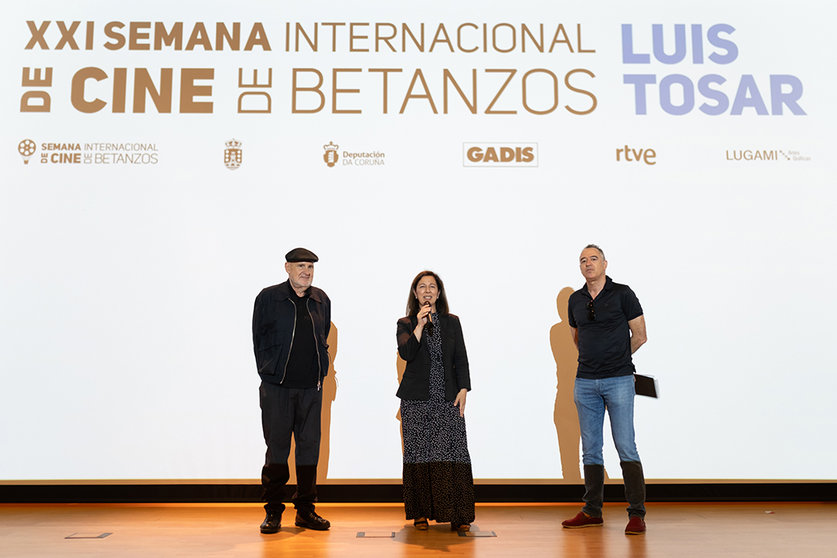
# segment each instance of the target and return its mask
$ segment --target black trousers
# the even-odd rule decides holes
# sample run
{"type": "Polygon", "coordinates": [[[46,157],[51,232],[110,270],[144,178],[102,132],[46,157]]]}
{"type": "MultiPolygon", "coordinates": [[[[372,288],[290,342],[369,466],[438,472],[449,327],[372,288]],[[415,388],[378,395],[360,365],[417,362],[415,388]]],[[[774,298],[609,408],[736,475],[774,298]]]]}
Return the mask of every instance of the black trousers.
{"type": "Polygon", "coordinates": [[[305,389],[286,388],[262,381],[260,388],[260,401],[263,431],[267,449],[262,475],[263,498],[266,510],[281,513],[284,509],[285,488],[290,476],[288,461],[292,435],[296,446],[295,453],[297,481],[297,489],[292,498],[295,508],[302,510],[312,510],[317,499],[316,474],[320,446],[322,391],[315,388],[305,389]]]}

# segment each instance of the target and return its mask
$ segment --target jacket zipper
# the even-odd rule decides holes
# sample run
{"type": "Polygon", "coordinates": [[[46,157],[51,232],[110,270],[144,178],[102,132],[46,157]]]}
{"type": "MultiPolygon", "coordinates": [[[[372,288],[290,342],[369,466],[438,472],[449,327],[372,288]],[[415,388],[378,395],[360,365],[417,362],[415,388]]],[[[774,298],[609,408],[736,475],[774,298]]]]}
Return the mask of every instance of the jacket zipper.
{"type": "MultiPolygon", "coordinates": [[[[285,299],[293,306],[294,310],[294,325],[292,331],[292,336],[290,345],[288,351],[288,355],[284,366],[282,379],[280,381],[280,385],[284,382],[286,375],[287,371],[287,367],[292,349],[295,336],[296,318],[296,305],[289,299],[285,299]]],[[[307,307],[307,300],[306,305],[307,307]]]]}
{"type": "Polygon", "coordinates": [[[306,310],[308,313],[311,321],[312,327],[312,333],[314,337],[315,350],[316,350],[318,366],[318,377],[317,390],[319,391],[321,388],[322,371],[320,355],[318,347],[318,340],[316,336],[316,332],[315,327],[313,322],[313,318],[310,313],[309,302],[310,298],[306,298],[306,310]]]}

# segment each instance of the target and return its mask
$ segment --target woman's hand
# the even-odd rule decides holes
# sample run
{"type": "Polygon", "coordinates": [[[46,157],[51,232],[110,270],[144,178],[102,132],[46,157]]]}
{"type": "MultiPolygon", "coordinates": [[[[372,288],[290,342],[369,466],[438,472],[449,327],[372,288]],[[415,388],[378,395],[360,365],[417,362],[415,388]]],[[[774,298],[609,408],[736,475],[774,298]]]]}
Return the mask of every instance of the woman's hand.
{"type": "Polygon", "coordinates": [[[419,310],[417,314],[418,325],[422,327],[426,325],[431,319],[430,315],[432,311],[432,308],[430,304],[424,304],[419,310]]]}
{"type": "Polygon", "coordinates": [[[417,314],[417,325],[414,330],[414,334],[417,340],[421,340],[422,333],[425,326],[431,319],[430,315],[432,311],[432,307],[428,304],[420,308],[417,314]]]}
{"type": "Polygon", "coordinates": [[[459,411],[460,417],[464,417],[465,408],[467,393],[467,389],[463,388],[458,393],[453,404],[459,407],[459,411]]]}

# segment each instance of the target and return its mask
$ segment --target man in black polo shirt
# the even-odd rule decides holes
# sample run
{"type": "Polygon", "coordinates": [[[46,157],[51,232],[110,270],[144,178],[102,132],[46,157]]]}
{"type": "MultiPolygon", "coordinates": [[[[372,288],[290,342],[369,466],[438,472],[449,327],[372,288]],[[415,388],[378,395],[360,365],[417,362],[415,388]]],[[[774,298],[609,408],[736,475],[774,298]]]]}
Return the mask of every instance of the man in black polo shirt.
{"type": "Polygon", "coordinates": [[[314,253],[304,248],[297,248],[286,254],[287,281],[262,290],[256,299],[253,318],[253,340],[258,372],[261,378],[260,395],[263,430],[267,448],[265,464],[262,470],[263,497],[265,501],[266,518],[259,528],[262,533],[275,533],[280,529],[285,486],[290,477],[288,462],[292,434],[295,442],[297,489],[292,499],[297,512],[295,522],[297,526],[318,530],[329,530],[330,523],[315,513],[317,464],[319,456],[323,377],[328,373],[329,363],[327,339],[330,328],[330,300],[322,290],[312,286],[314,265],[319,260],[314,253]]]}
{"type": "Polygon", "coordinates": [[[635,391],[633,374],[635,370],[631,356],[646,340],[646,328],[642,309],[636,296],[628,286],[615,283],[605,274],[607,262],[601,249],[592,243],[583,249],[580,258],[580,269],[587,283],[571,295],[569,301],[569,324],[578,352],[578,365],[574,394],[581,432],[585,486],[584,507],[575,517],[561,523],[566,528],[601,527],[604,484],[603,429],[605,410],[609,415],[613,437],[622,468],[629,520],[625,530],[626,534],[641,534],[645,532],[645,483],[642,467],[635,443],[633,412],[635,391]]]}

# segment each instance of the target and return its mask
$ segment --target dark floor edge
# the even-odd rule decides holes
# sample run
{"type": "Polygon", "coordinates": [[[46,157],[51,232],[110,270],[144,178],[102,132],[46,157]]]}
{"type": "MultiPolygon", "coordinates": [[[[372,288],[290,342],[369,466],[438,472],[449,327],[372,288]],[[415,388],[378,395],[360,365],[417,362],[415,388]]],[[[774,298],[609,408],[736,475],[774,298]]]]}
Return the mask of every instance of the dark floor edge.
{"type": "MultiPolygon", "coordinates": [[[[212,503],[259,502],[262,489],[257,485],[218,484],[206,485],[195,484],[181,485],[127,485],[0,485],[0,503],[212,503]]],[[[837,483],[749,483],[745,484],[648,484],[646,497],[649,502],[685,501],[689,502],[722,501],[837,501],[837,483]]],[[[580,502],[584,489],[581,485],[480,485],[475,486],[476,502],[580,502]]],[[[401,502],[401,485],[329,485],[319,486],[319,501],[340,503],[361,502],[401,502]]],[[[624,501],[622,485],[609,485],[605,487],[605,501],[624,501]]]]}

